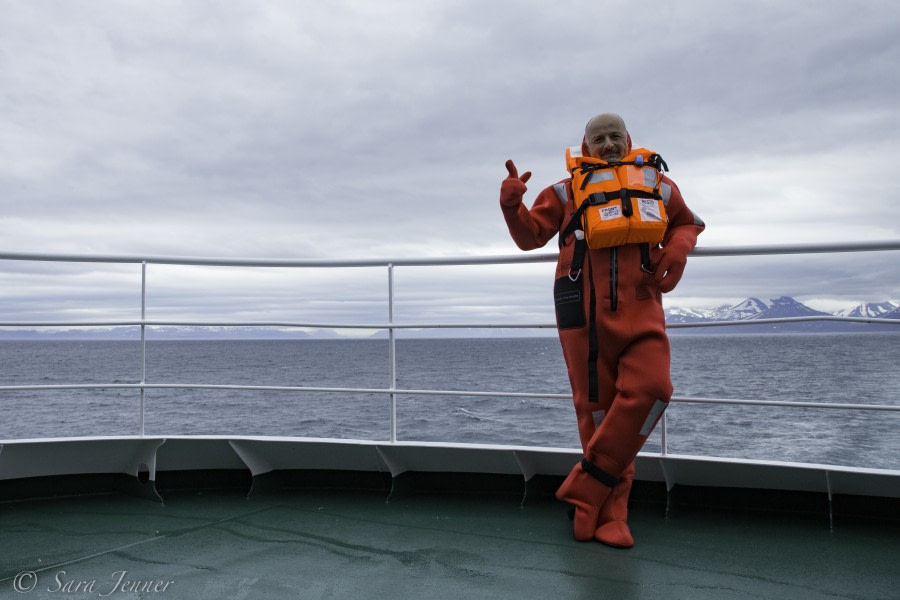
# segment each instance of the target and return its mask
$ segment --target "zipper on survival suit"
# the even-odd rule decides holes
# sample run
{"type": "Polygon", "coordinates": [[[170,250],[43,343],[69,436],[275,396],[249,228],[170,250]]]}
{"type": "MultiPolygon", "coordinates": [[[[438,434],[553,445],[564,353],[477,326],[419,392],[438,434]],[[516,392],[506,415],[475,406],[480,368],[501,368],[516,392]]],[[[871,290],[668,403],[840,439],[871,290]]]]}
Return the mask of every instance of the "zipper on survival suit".
{"type": "Polygon", "coordinates": [[[617,247],[612,247],[610,250],[610,311],[617,311],[618,298],[617,287],[618,272],[617,247]]]}
{"type": "MultiPolygon", "coordinates": [[[[618,292],[617,288],[618,278],[618,268],[617,251],[618,247],[610,247],[610,311],[616,311],[618,303],[618,292]]],[[[650,245],[646,243],[639,244],[641,255],[641,270],[645,273],[652,275],[655,271],[651,265],[650,245]]]]}
{"type": "Polygon", "coordinates": [[[599,402],[598,356],[599,350],[599,334],[597,326],[597,303],[596,292],[593,275],[592,262],[591,257],[587,256],[588,277],[590,293],[588,349],[588,360],[587,364],[588,378],[588,402],[595,403],[599,402]]]}

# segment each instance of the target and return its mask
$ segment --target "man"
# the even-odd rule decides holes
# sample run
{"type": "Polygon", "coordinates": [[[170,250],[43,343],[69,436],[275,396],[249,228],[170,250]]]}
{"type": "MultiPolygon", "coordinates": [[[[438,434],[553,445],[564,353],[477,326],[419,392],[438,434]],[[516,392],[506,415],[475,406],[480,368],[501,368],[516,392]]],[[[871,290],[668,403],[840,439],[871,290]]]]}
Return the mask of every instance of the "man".
{"type": "Polygon", "coordinates": [[[581,151],[570,149],[566,162],[572,176],[541,191],[529,211],[522,202],[530,172],[519,175],[513,161],[507,161],[508,176],[501,185],[500,204],[513,241],[524,251],[542,247],[558,233],[560,248],[554,291],[559,335],[571,385],[579,431],[585,457],[574,468],[555,496],[575,507],[574,536],[578,541],[596,540],[615,547],[631,547],[635,543],[627,524],[627,504],[634,472],[634,460],[670,400],[672,389],[669,371],[670,357],[660,293],[671,291],[679,281],[688,257],[705,225],[687,208],[675,183],[661,173],[666,167],[660,156],[645,149],[633,149],[623,118],[613,114],[601,114],[588,121],[581,151]]]}

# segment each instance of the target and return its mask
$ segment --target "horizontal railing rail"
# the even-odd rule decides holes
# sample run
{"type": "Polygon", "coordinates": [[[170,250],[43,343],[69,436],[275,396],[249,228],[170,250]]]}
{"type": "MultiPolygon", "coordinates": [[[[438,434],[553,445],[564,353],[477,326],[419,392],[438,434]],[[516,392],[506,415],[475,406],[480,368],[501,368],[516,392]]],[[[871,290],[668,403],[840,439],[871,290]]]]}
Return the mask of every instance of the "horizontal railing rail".
{"type": "MultiPolygon", "coordinates": [[[[397,395],[460,396],[514,398],[572,399],[569,394],[459,390],[414,390],[397,388],[395,331],[411,329],[478,329],[500,328],[541,329],[556,328],[556,323],[438,323],[434,322],[402,323],[394,321],[394,268],[409,266],[452,266],[518,264],[553,262],[558,258],[556,253],[486,256],[348,260],[255,259],[74,254],[18,253],[0,252],[0,261],[32,261],[78,263],[141,264],[141,318],[128,320],[0,321],[0,327],[9,328],[35,327],[141,327],[141,374],[138,383],[23,385],[0,385],[0,392],[28,391],[133,389],[140,391],[140,435],[144,436],[144,391],[152,389],[228,390],[272,392],[353,393],[390,395],[390,442],[397,442],[397,395]],[[146,383],[146,327],[235,327],[386,330],[389,334],[390,370],[390,386],[386,388],[366,388],[166,383],[146,383]],[[388,322],[336,323],[252,320],[163,320],[146,318],[146,268],[148,264],[224,267],[312,268],[386,267],[388,271],[388,322]]],[[[900,240],[851,243],[708,247],[696,247],[691,255],[708,257],[887,251],[900,250],[900,240]]],[[[673,397],[672,402],[802,408],[899,412],[900,406],[883,405],[684,397],[673,397]]],[[[731,321],[704,321],[666,324],[668,328],[719,327],[826,321],[900,325],[900,319],[817,315],[811,316],[731,321]]],[[[661,451],[666,454],[666,427],[663,413],[661,451]]]]}
{"type": "MultiPolygon", "coordinates": [[[[126,327],[130,326],[167,327],[211,327],[297,328],[308,329],[356,329],[377,330],[400,329],[483,329],[502,328],[537,329],[556,328],[556,323],[524,323],[518,322],[496,323],[473,322],[447,323],[426,322],[394,323],[378,322],[356,323],[269,321],[214,321],[158,320],[127,320],[105,321],[80,320],[68,321],[0,321],[0,327],[126,327]]],[[[667,329],[680,328],[758,325],[805,322],[837,322],[900,325],[900,319],[869,317],[851,317],[835,315],[823,315],[739,320],[733,321],[702,321],[683,323],[667,323],[667,329]]]]}
{"type": "MultiPolygon", "coordinates": [[[[355,259],[347,260],[297,259],[279,259],[271,258],[247,259],[216,257],[200,257],[178,256],[35,253],[0,252],[0,260],[87,263],[181,265],[235,267],[304,267],[309,268],[354,267],[419,266],[452,266],[552,262],[557,259],[558,253],[529,253],[509,255],[403,258],[355,259]]],[[[900,250],[900,240],[881,240],[877,241],[822,244],[748,245],[710,247],[700,246],[695,248],[690,255],[713,257],[859,252],[900,250]]]]}
{"type": "MultiPolygon", "coordinates": [[[[280,386],[229,384],[142,383],[116,383],[112,384],[96,383],[94,384],[46,384],[24,385],[0,385],[0,391],[112,390],[169,389],[289,392],[383,394],[476,397],[550,399],[571,400],[570,394],[551,393],[483,391],[383,388],[328,387],[314,386],[280,386]]],[[[889,405],[767,400],[755,400],[691,397],[672,397],[671,402],[783,407],[900,412],[900,406],[889,405]]]]}

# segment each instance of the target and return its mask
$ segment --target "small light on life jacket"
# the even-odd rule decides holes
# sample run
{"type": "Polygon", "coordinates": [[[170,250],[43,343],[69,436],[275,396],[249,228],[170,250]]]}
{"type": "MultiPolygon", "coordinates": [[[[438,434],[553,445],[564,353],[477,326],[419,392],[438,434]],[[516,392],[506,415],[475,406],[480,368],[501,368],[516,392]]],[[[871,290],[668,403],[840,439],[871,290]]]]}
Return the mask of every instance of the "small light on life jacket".
{"type": "Polygon", "coordinates": [[[644,164],[644,159],[642,155],[637,155],[634,161],[636,166],[640,166],[644,164]]]}
{"type": "Polygon", "coordinates": [[[578,240],[583,240],[585,236],[584,231],[579,229],[574,231],[575,238],[578,240]]]}

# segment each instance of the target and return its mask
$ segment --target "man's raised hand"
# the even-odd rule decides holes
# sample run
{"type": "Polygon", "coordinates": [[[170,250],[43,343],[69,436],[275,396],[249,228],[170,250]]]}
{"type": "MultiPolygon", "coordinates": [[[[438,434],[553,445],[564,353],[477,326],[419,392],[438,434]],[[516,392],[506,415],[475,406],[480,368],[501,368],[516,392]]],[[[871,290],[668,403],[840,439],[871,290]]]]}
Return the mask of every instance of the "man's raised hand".
{"type": "Polygon", "coordinates": [[[527,190],[526,183],[531,177],[531,172],[528,171],[519,176],[516,166],[512,160],[507,160],[505,164],[508,171],[508,177],[501,183],[500,202],[506,206],[515,206],[521,203],[524,194],[527,190]]]}

